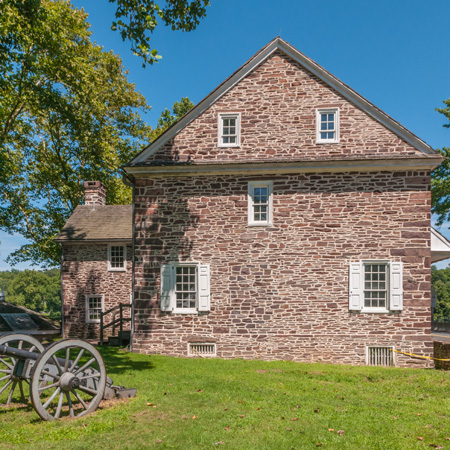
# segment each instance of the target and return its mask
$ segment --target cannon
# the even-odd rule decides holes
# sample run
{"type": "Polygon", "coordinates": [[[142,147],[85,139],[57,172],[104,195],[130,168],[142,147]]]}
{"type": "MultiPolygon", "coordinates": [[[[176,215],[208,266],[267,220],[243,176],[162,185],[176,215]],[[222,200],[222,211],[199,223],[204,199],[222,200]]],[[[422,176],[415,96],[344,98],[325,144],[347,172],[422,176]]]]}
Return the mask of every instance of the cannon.
{"type": "Polygon", "coordinates": [[[54,343],[46,348],[38,341],[29,335],[19,334],[11,334],[0,338],[0,402],[5,395],[7,406],[12,402],[15,390],[19,392],[23,402],[26,402],[25,390],[29,390],[29,396],[35,410],[43,420],[51,421],[64,417],[79,418],[95,411],[98,407],[101,401],[116,398],[127,398],[136,396],[136,389],[128,389],[121,386],[115,386],[112,380],[107,376],[103,359],[95,347],[85,341],[77,339],[64,339],[54,343]]]}

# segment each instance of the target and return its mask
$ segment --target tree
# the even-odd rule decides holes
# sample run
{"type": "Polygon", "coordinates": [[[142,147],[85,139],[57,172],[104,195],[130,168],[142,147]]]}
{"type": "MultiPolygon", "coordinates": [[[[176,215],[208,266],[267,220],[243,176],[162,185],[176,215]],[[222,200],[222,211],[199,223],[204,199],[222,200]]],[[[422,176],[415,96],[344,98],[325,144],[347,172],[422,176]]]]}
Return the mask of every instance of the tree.
{"type": "Polygon", "coordinates": [[[6,259],[13,264],[24,260],[46,267],[60,264],[60,249],[53,240],[77,205],[83,202],[83,181],[98,180],[106,184],[108,204],[126,204],[131,202],[131,189],[124,186],[119,168],[183,114],[193,104],[186,98],[174,105],[173,115],[166,110],[155,131],[144,122],[139,113],[149,109],[144,97],[128,81],[120,58],[92,42],[86,14],[64,1],[36,0],[2,0],[0,7],[0,229],[24,236],[29,242],[6,259]]]}
{"type": "Polygon", "coordinates": [[[179,30],[189,32],[196,29],[201,19],[206,16],[206,8],[209,4],[209,0],[164,0],[161,7],[152,0],[108,0],[112,3],[117,3],[116,17],[117,21],[113,22],[112,29],[119,31],[123,40],[128,39],[132,44],[131,51],[143,59],[143,66],[156,62],[161,58],[156,49],[151,49],[150,44],[150,36],[157,26],[159,21],[175,30],[179,30]]]}
{"type": "Polygon", "coordinates": [[[53,270],[41,271],[30,270],[20,271],[16,270],[0,272],[0,278],[4,286],[6,298],[7,302],[22,306],[38,312],[46,312],[53,318],[60,318],[61,308],[60,285],[60,274],[58,269],[51,269],[53,270]]]}
{"type": "MultiPolygon", "coordinates": [[[[445,147],[438,151],[446,158],[440,166],[433,171],[432,176],[432,211],[438,216],[436,224],[441,225],[450,220],[450,147],[445,147]]],[[[445,123],[443,126],[450,129],[450,99],[443,102],[446,106],[445,108],[439,108],[435,110],[444,115],[449,121],[449,123],[445,123]]]]}
{"type": "Polygon", "coordinates": [[[194,107],[193,102],[187,97],[183,97],[179,102],[175,102],[172,108],[172,111],[170,111],[166,108],[161,114],[158,120],[157,127],[152,131],[151,136],[151,141],[155,140],[158,136],[164,132],[173,125],[191,109],[194,107]]]}
{"type": "Polygon", "coordinates": [[[120,58],[92,42],[85,13],[62,1],[4,0],[0,5],[0,229],[21,234],[31,242],[8,257],[11,263],[26,260],[49,266],[57,264],[59,259],[59,249],[52,239],[83,197],[82,182],[89,179],[100,180],[107,186],[109,203],[126,203],[130,201],[130,190],[124,188],[118,168],[130,159],[151,137],[151,130],[138,113],[149,109],[144,97],[128,81],[120,58]]]}
{"type": "Polygon", "coordinates": [[[437,299],[437,305],[434,314],[434,319],[438,321],[442,321],[445,319],[450,319],[450,267],[443,269],[438,270],[435,266],[432,266],[431,275],[431,280],[433,288],[436,293],[437,299]]]}

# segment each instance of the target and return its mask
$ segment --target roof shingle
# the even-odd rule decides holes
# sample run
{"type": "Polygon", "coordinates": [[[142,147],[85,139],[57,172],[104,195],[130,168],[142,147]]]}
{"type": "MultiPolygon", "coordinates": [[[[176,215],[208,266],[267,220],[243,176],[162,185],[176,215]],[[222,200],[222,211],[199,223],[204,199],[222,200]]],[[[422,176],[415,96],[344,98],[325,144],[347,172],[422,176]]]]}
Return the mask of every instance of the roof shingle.
{"type": "Polygon", "coordinates": [[[78,205],[62,229],[60,233],[55,239],[56,242],[85,241],[108,241],[117,240],[127,241],[132,239],[132,205],[120,205],[92,206],[78,205]]]}

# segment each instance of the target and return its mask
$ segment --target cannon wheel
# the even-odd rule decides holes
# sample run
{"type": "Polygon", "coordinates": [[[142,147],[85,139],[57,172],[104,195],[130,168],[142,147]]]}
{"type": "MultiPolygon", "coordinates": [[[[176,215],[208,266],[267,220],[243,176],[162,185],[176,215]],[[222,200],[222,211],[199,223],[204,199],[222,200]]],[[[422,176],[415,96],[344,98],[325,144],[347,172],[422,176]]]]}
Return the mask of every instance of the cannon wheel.
{"type": "Polygon", "coordinates": [[[37,361],[33,369],[30,388],[32,403],[37,413],[42,419],[51,421],[65,416],[76,418],[84,416],[95,411],[103,398],[106,382],[106,369],[100,353],[90,344],[82,340],[64,339],[48,347],[37,361]]]}
{"type": "MultiPolygon", "coordinates": [[[[14,369],[17,363],[16,358],[9,356],[4,356],[0,355],[0,396],[7,392],[7,397],[6,406],[11,403],[15,389],[19,386],[22,401],[25,403],[27,401],[25,396],[23,383],[26,382],[29,386],[29,380],[24,378],[16,377],[14,374],[14,369]]],[[[0,338],[0,345],[4,345],[37,353],[42,353],[44,350],[44,346],[34,338],[28,335],[22,334],[12,334],[0,338]]]]}

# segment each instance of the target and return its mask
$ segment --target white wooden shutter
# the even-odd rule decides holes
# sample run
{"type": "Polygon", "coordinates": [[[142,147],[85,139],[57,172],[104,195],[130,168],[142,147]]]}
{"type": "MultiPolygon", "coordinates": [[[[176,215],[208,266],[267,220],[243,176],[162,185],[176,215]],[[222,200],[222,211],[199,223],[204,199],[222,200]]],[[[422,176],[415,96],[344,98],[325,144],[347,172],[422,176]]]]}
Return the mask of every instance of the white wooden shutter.
{"type": "Polygon", "coordinates": [[[394,311],[403,309],[403,262],[390,262],[390,305],[389,309],[394,311]]]}
{"type": "Polygon", "coordinates": [[[210,266],[207,264],[200,264],[198,267],[198,311],[210,311],[210,266]]]}
{"type": "Polygon", "coordinates": [[[170,264],[161,266],[161,311],[173,311],[173,305],[174,281],[174,266],[170,264]]]}
{"type": "Polygon", "coordinates": [[[351,262],[349,270],[349,310],[356,310],[361,311],[363,304],[363,272],[362,267],[363,267],[361,262],[351,262]]]}

